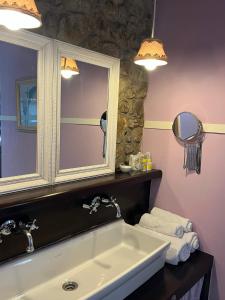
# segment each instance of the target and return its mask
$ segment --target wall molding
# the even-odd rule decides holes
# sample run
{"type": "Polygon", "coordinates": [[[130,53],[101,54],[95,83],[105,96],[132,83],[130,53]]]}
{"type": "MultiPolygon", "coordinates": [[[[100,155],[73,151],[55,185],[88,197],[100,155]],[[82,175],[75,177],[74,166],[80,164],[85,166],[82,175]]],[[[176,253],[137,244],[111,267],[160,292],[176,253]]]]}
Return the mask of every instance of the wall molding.
{"type": "MultiPolygon", "coordinates": [[[[144,128],[147,129],[168,130],[171,130],[173,122],[169,121],[154,121],[146,120],[144,123],[144,128]]],[[[203,123],[203,129],[205,133],[206,133],[225,134],[225,124],[223,123],[218,124],[216,123],[203,123]]]]}
{"type": "MultiPolygon", "coordinates": [[[[100,119],[78,118],[61,118],[61,123],[66,124],[84,125],[97,126],[101,125],[100,124],[100,119]]],[[[16,122],[17,120],[16,116],[4,115],[0,115],[0,121],[9,121],[16,122]]]]}
{"type": "Polygon", "coordinates": [[[96,119],[80,118],[61,118],[61,123],[66,124],[71,124],[82,125],[99,126],[100,124],[100,119],[96,119]]]}

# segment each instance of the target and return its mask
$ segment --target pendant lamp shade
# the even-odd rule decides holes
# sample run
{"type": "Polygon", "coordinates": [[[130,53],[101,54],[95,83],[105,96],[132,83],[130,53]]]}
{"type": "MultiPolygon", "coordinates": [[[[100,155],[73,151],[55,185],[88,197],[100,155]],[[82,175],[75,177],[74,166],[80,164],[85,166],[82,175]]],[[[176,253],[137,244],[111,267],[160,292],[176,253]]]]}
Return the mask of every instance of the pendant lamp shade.
{"type": "Polygon", "coordinates": [[[137,64],[143,66],[148,70],[153,70],[157,68],[158,66],[162,66],[167,64],[167,57],[164,50],[163,43],[159,39],[149,38],[150,39],[145,39],[142,43],[137,55],[134,59],[135,64],[137,64]]]}
{"type": "Polygon", "coordinates": [[[138,53],[134,59],[134,63],[145,67],[148,71],[152,71],[156,69],[157,67],[165,65],[168,63],[167,55],[166,55],[162,41],[154,37],[155,32],[156,14],[156,8],[157,0],[153,0],[153,12],[152,25],[152,29],[151,38],[145,39],[142,43],[138,52],[138,53]]]}
{"type": "Polygon", "coordinates": [[[17,30],[22,28],[26,29],[33,28],[37,28],[41,26],[42,24],[41,20],[41,16],[37,8],[34,0],[0,0],[0,25],[2,25],[6,27],[11,30],[17,30]]]}
{"type": "Polygon", "coordinates": [[[68,79],[75,75],[78,75],[79,73],[79,69],[75,60],[70,58],[62,57],[61,60],[61,75],[66,79],[68,79]]]}

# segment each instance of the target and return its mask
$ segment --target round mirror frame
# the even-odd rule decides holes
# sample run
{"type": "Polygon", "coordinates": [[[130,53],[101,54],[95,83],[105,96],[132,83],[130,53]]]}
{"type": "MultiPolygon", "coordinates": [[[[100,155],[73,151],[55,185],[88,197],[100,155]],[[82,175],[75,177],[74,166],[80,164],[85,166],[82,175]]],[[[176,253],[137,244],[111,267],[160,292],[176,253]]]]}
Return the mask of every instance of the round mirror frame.
{"type": "Polygon", "coordinates": [[[175,117],[172,127],[173,132],[175,136],[180,142],[187,143],[191,143],[196,141],[201,137],[203,130],[202,122],[193,114],[193,113],[184,111],[180,113],[175,117]],[[198,125],[198,128],[197,133],[186,139],[183,139],[181,138],[177,135],[175,123],[179,116],[184,113],[189,114],[195,119],[198,125]]]}

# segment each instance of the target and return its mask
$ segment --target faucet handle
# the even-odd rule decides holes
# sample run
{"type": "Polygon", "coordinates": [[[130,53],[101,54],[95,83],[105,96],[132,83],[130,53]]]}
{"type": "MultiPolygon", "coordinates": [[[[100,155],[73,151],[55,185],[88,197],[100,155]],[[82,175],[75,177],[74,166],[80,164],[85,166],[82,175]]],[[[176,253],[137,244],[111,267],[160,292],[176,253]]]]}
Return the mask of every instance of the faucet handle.
{"type": "Polygon", "coordinates": [[[39,229],[39,226],[36,225],[36,221],[37,221],[35,218],[31,224],[28,223],[27,225],[29,226],[29,230],[31,233],[31,231],[39,229]]]}
{"type": "Polygon", "coordinates": [[[81,206],[85,209],[89,209],[90,210],[91,209],[90,205],[84,204],[81,206]]]}
{"type": "Polygon", "coordinates": [[[26,225],[25,224],[26,230],[27,228],[30,233],[31,231],[39,229],[39,226],[36,225],[36,221],[38,220],[34,219],[33,221],[28,223],[26,225]]]}
{"type": "Polygon", "coordinates": [[[6,236],[11,234],[12,233],[12,229],[15,229],[16,228],[16,224],[14,220],[7,220],[7,221],[3,223],[0,227],[0,233],[1,235],[5,235],[6,236]]]}
{"type": "Polygon", "coordinates": [[[110,196],[110,198],[111,202],[115,203],[117,200],[115,196],[110,196]]]}
{"type": "Polygon", "coordinates": [[[40,229],[38,228],[40,227],[36,225],[36,219],[35,219],[31,222],[26,223],[26,224],[21,221],[19,223],[19,227],[23,230],[28,230],[30,232],[34,230],[40,229]]]}
{"type": "Polygon", "coordinates": [[[84,204],[81,206],[85,209],[91,210],[90,211],[89,213],[90,215],[97,212],[98,208],[100,205],[101,198],[98,196],[97,196],[93,198],[90,205],[86,204],[84,204]]]}
{"type": "Polygon", "coordinates": [[[111,199],[107,198],[103,198],[102,197],[101,202],[105,204],[109,204],[111,201],[111,199]]]}
{"type": "Polygon", "coordinates": [[[12,232],[12,230],[16,228],[16,222],[13,220],[9,220],[5,221],[5,222],[1,224],[0,229],[0,243],[4,242],[3,241],[2,238],[3,235],[6,236],[10,235],[12,232]]]}

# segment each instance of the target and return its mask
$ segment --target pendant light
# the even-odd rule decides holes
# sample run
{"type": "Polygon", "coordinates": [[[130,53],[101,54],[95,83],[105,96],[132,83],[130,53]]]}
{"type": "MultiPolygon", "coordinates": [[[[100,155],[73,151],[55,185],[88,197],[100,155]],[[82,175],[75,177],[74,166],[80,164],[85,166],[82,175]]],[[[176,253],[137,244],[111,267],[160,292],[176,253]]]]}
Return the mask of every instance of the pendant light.
{"type": "Polygon", "coordinates": [[[162,41],[158,39],[154,38],[155,29],[156,9],[156,0],[154,0],[154,7],[153,16],[152,31],[151,38],[148,38],[143,41],[140,48],[138,53],[134,59],[135,64],[137,64],[145,67],[148,71],[152,71],[156,69],[158,66],[162,66],[167,64],[167,56],[165,53],[162,41]]]}
{"type": "Polygon", "coordinates": [[[70,79],[72,76],[80,74],[79,73],[79,69],[77,65],[75,60],[70,58],[62,57],[61,60],[61,73],[62,77],[66,79],[70,79]]]}
{"type": "Polygon", "coordinates": [[[18,30],[22,28],[26,29],[37,28],[41,26],[42,24],[41,20],[41,16],[38,10],[34,1],[35,0],[0,0],[0,25],[2,25],[6,27],[11,30],[18,30]]]}

